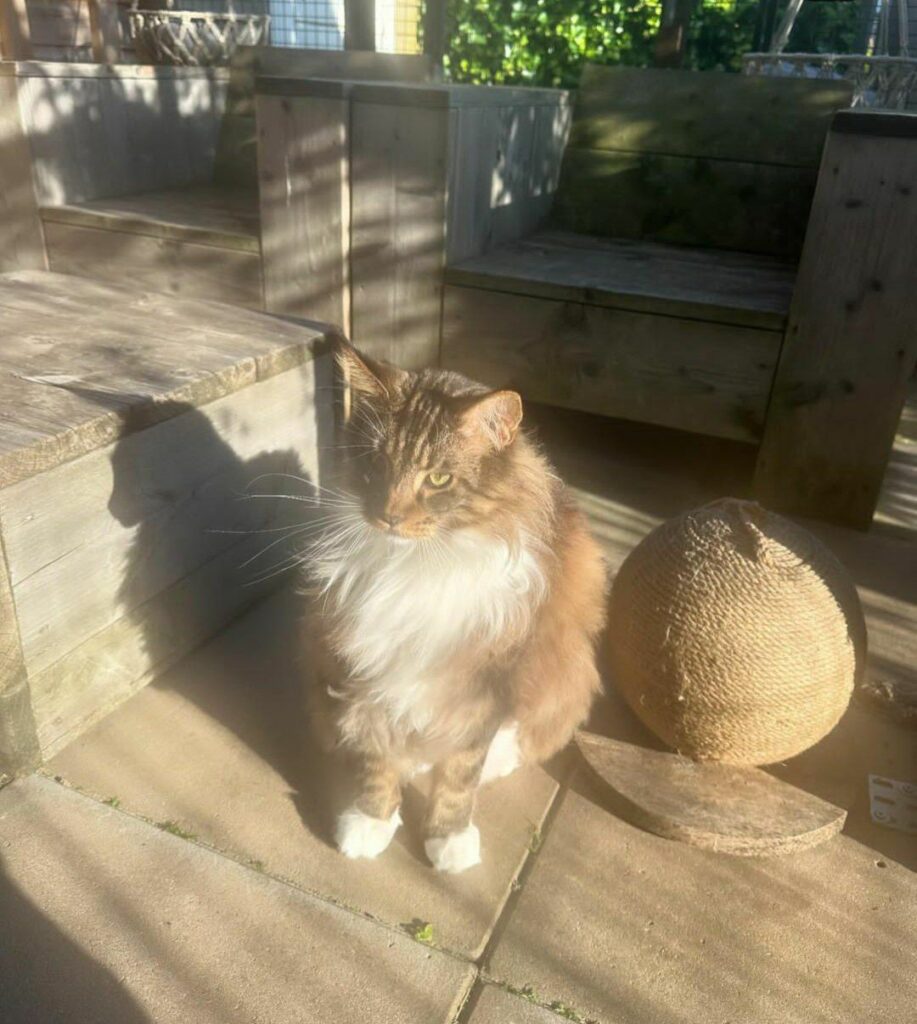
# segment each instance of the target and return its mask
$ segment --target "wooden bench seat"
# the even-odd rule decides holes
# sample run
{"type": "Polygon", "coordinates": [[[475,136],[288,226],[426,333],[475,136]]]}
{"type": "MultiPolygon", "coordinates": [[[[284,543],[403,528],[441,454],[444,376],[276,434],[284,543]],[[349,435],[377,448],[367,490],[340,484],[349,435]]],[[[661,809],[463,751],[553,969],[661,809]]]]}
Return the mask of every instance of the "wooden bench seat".
{"type": "Polygon", "coordinates": [[[42,206],[41,215],[44,224],[63,224],[100,230],[121,231],[255,253],[260,253],[258,197],[256,190],[238,187],[201,184],[54,206],[42,206]]]}
{"type": "MultiPolygon", "coordinates": [[[[586,65],[582,78],[553,206],[540,230],[516,241],[485,242],[477,252],[450,257],[444,278],[442,363],[496,386],[515,387],[537,401],[752,442],[760,441],[794,288],[796,271],[826,135],[834,112],[850,101],[846,83],[753,79],[724,73],[667,71],[586,65]]],[[[498,169],[500,182],[515,182],[526,168],[511,166],[507,150],[498,169]]]]}
{"type": "Polygon", "coordinates": [[[796,269],[793,263],[762,255],[666,245],[648,242],[580,235],[563,231],[545,231],[499,247],[446,269],[446,283],[635,311],[687,317],[782,330],[788,312],[796,269]]]}

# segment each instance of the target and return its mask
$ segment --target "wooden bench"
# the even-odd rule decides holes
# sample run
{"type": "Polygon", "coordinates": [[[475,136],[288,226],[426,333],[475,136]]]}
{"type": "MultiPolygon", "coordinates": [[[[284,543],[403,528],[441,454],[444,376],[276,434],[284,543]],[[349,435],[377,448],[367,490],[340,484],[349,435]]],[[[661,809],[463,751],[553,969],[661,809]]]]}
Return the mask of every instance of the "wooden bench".
{"type": "MultiPolygon", "coordinates": [[[[31,148],[35,188],[51,270],[134,284],[169,294],[224,301],[258,310],[273,308],[265,295],[253,78],[263,70],[282,76],[354,76],[425,78],[432,72],[429,58],[353,52],[291,51],[263,47],[243,49],[229,69],[155,67],[143,65],[0,63],[0,75],[15,82],[23,125],[31,148]]],[[[321,319],[334,309],[304,308],[300,302],[294,312],[321,319]]]]}
{"type": "Polygon", "coordinates": [[[834,110],[849,103],[849,87],[843,83],[751,78],[733,75],[586,66],[548,230],[449,264],[444,302],[442,363],[494,383],[514,385],[535,400],[748,441],[759,441],[825,137],[834,110]]]}

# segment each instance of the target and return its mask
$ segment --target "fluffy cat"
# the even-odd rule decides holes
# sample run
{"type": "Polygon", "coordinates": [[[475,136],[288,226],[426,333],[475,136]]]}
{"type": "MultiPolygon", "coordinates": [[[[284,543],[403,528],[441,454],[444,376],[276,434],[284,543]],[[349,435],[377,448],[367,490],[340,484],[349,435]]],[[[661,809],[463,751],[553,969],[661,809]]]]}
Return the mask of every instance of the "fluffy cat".
{"type": "Polygon", "coordinates": [[[436,369],[412,373],[367,358],[341,338],[334,352],[345,390],[340,486],[323,512],[323,532],[310,551],[311,605],[306,625],[313,671],[311,717],[326,746],[348,749],[360,766],[357,801],[337,819],[337,845],[348,857],[375,857],[387,847],[400,823],[401,786],[412,774],[432,766],[433,786],[425,827],[426,853],[435,867],[455,873],[480,862],[480,836],[471,819],[478,783],[509,773],[520,764],[541,762],[563,747],[586,717],[599,685],[593,647],[603,622],[605,575],[601,553],[564,487],[536,446],[520,430],[523,403],[514,391],[491,391],[457,374],[436,369]]]}

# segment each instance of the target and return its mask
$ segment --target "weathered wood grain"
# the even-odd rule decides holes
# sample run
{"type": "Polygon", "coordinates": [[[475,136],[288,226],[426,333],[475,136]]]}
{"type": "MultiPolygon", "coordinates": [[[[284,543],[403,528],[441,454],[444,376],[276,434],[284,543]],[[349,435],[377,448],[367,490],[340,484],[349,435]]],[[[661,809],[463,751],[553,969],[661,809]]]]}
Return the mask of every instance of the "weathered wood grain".
{"type": "Polygon", "coordinates": [[[67,276],[27,271],[0,276],[0,336],[5,337],[0,357],[0,486],[11,484],[108,444],[131,431],[176,415],[177,403],[200,405],[311,360],[314,346],[322,337],[322,331],[228,306],[174,297],[67,276]]]}
{"type": "Polygon", "coordinates": [[[57,223],[138,234],[260,254],[258,203],[257,191],[235,187],[204,184],[87,201],[82,203],[42,207],[41,216],[44,223],[57,223]]]}
{"type": "Polygon", "coordinates": [[[29,682],[22,653],[16,614],[6,561],[2,537],[2,519],[0,519],[0,787],[12,777],[30,770],[38,763],[39,753],[29,682]]]}
{"type": "Polygon", "coordinates": [[[541,232],[517,242],[506,244],[446,269],[446,282],[459,285],[645,312],[764,327],[781,331],[785,325],[795,277],[794,266],[765,256],[587,236],[563,232],[541,232]]]}
{"type": "Polygon", "coordinates": [[[700,848],[738,856],[766,856],[796,852],[810,848],[838,834],[846,821],[846,809],[754,768],[695,762],[681,755],[647,748],[582,731],[576,738],[578,748],[591,769],[618,797],[621,811],[636,824],[656,834],[700,848]]]}
{"type": "Polygon", "coordinates": [[[849,106],[853,87],[846,81],[747,76],[713,71],[702,72],[586,65],[581,78],[571,142],[573,148],[637,152],[816,168],[832,116],[838,110],[849,106]]]}
{"type": "Polygon", "coordinates": [[[335,323],[350,334],[351,304],[349,281],[350,244],[349,103],[345,98],[287,97],[263,95],[256,98],[258,130],[258,164],[265,309],[335,323]]]}
{"type": "MultiPolygon", "coordinates": [[[[317,479],[311,363],[131,435],[114,445],[7,488],[3,493],[7,550],[25,660],[30,674],[45,669],[86,636],[105,628],[118,616],[190,572],[239,538],[217,531],[265,529],[279,502],[237,500],[261,474],[291,473],[317,479]]],[[[278,478],[263,481],[263,491],[276,491],[278,478]]]]}
{"type": "Polygon", "coordinates": [[[260,255],[256,252],[185,241],[176,238],[63,223],[56,219],[45,219],[44,226],[50,269],[61,273],[96,278],[184,298],[227,302],[251,309],[263,309],[260,255]]]}
{"type": "Polygon", "coordinates": [[[746,441],[756,441],[760,435],[780,340],[780,332],[665,316],[661,316],[449,285],[444,296],[442,365],[495,387],[511,387],[535,401],[746,441]]]}
{"type": "Polygon", "coordinates": [[[214,69],[178,69],[198,74],[169,75],[150,73],[151,69],[122,67],[107,74],[85,72],[86,65],[51,65],[51,74],[29,74],[26,65],[17,79],[24,126],[30,138],[38,200],[41,205],[57,205],[212,181],[219,130],[227,89],[227,76],[214,69]]]}
{"type": "Polygon", "coordinates": [[[16,83],[13,78],[3,77],[0,81],[0,272],[29,268],[45,268],[46,261],[31,171],[31,159],[28,141],[21,121],[16,83]]]}
{"type": "Polygon", "coordinates": [[[448,147],[448,108],[351,100],[351,224],[352,325],[354,341],[370,354],[412,368],[435,365],[438,359],[442,275],[445,253],[446,192],[448,147]]]}
{"type": "Polygon", "coordinates": [[[914,115],[882,115],[861,134],[856,118],[846,130],[831,132],[824,156],[757,467],[755,485],[760,501],[778,509],[863,527],[870,524],[917,354],[917,308],[914,298],[917,269],[917,137],[914,115]]]}
{"type": "Polygon", "coordinates": [[[816,179],[814,168],[643,153],[627,153],[567,148],[553,221],[559,226],[580,233],[764,253],[794,260],[800,251],[816,179]]]}
{"type": "Polygon", "coordinates": [[[558,183],[562,156],[569,126],[570,110],[568,94],[557,91],[554,104],[542,102],[501,106],[460,106],[450,111],[447,247],[446,258],[450,264],[478,255],[492,247],[535,231],[547,218],[558,183]]]}
{"type": "Polygon", "coordinates": [[[242,564],[265,543],[261,537],[226,549],[67,652],[61,659],[33,676],[31,683],[36,732],[42,759],[46,759],[213,634],[273,588],[278,580],[258,582],[242,564]]]}

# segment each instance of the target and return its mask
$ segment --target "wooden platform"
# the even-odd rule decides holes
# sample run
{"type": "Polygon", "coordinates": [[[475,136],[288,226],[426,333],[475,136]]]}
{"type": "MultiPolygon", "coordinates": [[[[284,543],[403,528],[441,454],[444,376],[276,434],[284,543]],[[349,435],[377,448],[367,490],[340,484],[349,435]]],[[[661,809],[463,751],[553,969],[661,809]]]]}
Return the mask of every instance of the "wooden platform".
{"type": "Polygon", "coordinates": [[[215,303],[186,300],[54,274],[21,272],[0,276],[0,521],[4,559],[0,567],[0,619],[14,627],[3,634],[0,666],[0,772],[53,751],[256,598],[261,566],[241,571],[257,531],[281,521],[286,502],[237,501],[255,477],[283,471],[302,477],[301,491],[318,478],[318,435],[325,427],[315,400],[315,348],[324,335],[318,330],[215,303]]]}
{"type": "Polygon", "coordinates": [[[114,198],[94,199],[62,205],[45,205],[40,209],[51,270],[133,284],[172,295],[225,301],[259,310],[264,307],[257,193],[247,189],[209,184],[159,190],[114,198]]]}

